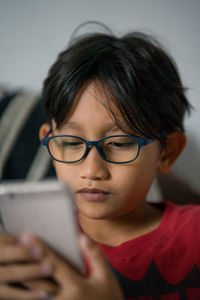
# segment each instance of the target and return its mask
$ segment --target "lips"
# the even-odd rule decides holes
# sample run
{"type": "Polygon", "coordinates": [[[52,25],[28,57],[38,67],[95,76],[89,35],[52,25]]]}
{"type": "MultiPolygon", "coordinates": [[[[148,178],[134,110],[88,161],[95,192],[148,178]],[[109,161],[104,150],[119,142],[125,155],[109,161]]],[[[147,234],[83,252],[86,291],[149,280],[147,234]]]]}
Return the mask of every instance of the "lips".
{"type": "Polygon", "coordinates": [[[80,190],[79,189],[78,194],[79,194],[83,197],[87,199],[87,200],[94,201],[102,201],[108,198],[108,197],[112,194],[106,191],[94,188],[92,189],[88,188],[84,188],[80,190]]]}

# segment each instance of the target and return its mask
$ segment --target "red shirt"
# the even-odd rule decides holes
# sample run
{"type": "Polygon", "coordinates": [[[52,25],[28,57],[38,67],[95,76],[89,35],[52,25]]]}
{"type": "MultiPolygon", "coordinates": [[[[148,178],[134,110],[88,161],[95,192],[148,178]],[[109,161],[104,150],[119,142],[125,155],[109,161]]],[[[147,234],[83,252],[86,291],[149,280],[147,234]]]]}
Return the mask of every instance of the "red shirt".
{"type": "Polygon", "coordinates": [[[156,299],[167,300],[186,300],[184,299],[195,300],[200,299],[200,206],[190,205],[184,206],[180,206],[167,202],[153,205],[164,206],[164,212],[159,227],[153,231],[115,247],[99,244],[102,249],[114,272],[121,284],[124,294],[125,299],[150,300],[156,299]]]}

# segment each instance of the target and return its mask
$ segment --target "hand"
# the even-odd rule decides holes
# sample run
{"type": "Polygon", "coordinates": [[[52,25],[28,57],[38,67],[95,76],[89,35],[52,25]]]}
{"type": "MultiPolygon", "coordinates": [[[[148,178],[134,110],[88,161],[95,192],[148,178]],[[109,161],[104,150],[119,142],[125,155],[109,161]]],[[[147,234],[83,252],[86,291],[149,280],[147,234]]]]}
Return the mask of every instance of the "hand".
{"type": "Polygon", "coordinates": [[[109,268],[99,248],[89,241],[85,235],[80,235],[80,246],[83,254],[87,259],[89,263],[91,270],[91,275],[86,276],[77,271],[72,265],[61,257],[39,240],[33,236],[29,236],[29,247],[36,247],[42,251],[43,255],[43,262],[52,266],[53,270],[53,277],[60,287],[57,293],[53,299],[56,300],[81,300],[123,300],[122,292],[118,283],[112,272],[109,268]]]}
{"type": "Polygon", "coordinates": [[[37,248],[29,248],[22,245],[16,238],[6,235],[0,234],[0,298],[5,300],[10,299],[30,300],[37,299],[45,299],[47,294],[47,293],[56,292],[55,285],[44,278],[50,275],[52,270],[48,269],[48,266],[40,263],[39,258],[40,254],[37,248]],[[28,289],[24,290],[23,286],[30,288],[28,289]],[[21,283],[20,286],[15,284],[17,283],[21,283]]]}

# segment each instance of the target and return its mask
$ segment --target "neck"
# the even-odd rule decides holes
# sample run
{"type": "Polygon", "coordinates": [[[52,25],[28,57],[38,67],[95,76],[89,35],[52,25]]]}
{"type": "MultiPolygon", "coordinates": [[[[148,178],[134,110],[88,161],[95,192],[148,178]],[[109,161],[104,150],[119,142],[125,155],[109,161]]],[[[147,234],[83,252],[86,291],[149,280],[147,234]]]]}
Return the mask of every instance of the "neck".
{"type": "Polygon", "coordinates": [[[146,203],[142,204],[130,212],[121,216],[110,218],[94,219],[86,216],[79,211],[79,220],[82,231],[86,234],[93,240],[96,242],[113,246],[117,246],[124,242],[134,238],[138,237],[155,229],[160,223],[162,212],[158,210],[152,206],[146,203]]]}

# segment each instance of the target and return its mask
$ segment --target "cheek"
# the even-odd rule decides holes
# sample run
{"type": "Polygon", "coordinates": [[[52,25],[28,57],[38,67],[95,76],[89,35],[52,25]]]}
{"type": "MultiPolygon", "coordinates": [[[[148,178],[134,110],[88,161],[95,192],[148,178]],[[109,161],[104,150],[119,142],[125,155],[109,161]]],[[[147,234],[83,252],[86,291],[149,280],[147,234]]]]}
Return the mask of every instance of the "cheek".
{"type": "Polygon", "coordinates": [[[75,169],[70,166],[70,165],[57,162],[54,162],[54,165],[56,173],[58,179],[70,185],[71,186],[72,186],[72,182],[73,178],[75,178],[74,170],[75,169]]]}
{"type": "Polygon", "coordinates": [[[147,193],[149,189],[156,174],[157,164],[155,160],[150,162],[149,160],[143,159],[143,160],[135,162],[134,161],[132,165],[122,166],[120,172],[116,173],[116,178],[115,182],[116,186],[121,187],[121,193],[122,193],[127,197],[133,195],[136,197],[144,197],[147,193]]]}

